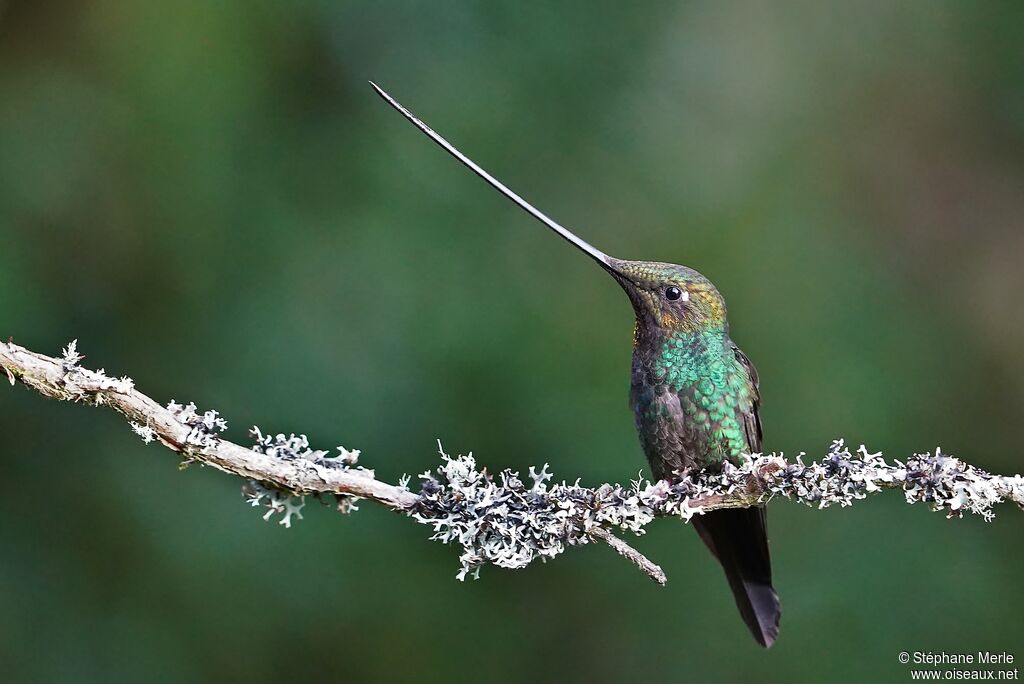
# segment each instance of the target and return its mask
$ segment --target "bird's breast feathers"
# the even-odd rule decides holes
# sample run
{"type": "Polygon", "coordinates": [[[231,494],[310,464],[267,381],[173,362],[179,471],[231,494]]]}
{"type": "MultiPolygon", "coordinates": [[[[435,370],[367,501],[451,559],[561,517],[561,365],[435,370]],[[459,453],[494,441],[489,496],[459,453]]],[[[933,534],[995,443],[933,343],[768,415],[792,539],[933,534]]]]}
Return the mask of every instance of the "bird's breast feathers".
{"type": "Polygon", "coordinates": [[[669,478],[676,474],[694,469],[718,468],[726,459],[737,463],[742,456],[760,448],[759,426],[757,422],[757,382],[753,367],[724,334],[717,338],[693,340],[683,336],[665,339],[653,355],[638,349],[634,355],[631,401],[641,442],[656,477],[669,478]]]}

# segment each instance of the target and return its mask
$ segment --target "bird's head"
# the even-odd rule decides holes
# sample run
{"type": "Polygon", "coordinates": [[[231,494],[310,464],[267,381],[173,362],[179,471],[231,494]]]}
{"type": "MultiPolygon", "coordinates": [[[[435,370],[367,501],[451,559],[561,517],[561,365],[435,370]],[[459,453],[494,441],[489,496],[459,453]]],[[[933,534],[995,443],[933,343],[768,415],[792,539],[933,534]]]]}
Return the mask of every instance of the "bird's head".
{"type": "Polygon", "coordinates": [[[620,284],[632,303],[637,319],[638,327],[642,329],[661,329],[667,331],[696,332],[717,329],[724,329],[726,325],[726,308],[724,300],[714,285],[705,277],[693,269],[679,265],[659,262],[639,261],[627,261],[608,257],[608,262],[598,261],[620,284]]]}

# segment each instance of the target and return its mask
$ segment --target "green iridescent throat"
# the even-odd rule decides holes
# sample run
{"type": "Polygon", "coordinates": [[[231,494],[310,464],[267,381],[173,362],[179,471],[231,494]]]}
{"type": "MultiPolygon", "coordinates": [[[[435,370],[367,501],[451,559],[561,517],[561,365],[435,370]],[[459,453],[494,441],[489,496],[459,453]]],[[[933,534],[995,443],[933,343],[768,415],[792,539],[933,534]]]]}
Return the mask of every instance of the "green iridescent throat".
{"type": "Polygon", "coordinates": [[[696,332],[671,331],[664,339],[653,368],[656,381],[665,384],[678,395],[682,412],[692,424],[705,432],[709,448],[706,457],[709,463],[718,463],[726,459],[739,464],[742,455],[748,452],[747,438],[737,407],[747,408],[752,400],[750,380],[737,358],[724,327],[696,332]]]}

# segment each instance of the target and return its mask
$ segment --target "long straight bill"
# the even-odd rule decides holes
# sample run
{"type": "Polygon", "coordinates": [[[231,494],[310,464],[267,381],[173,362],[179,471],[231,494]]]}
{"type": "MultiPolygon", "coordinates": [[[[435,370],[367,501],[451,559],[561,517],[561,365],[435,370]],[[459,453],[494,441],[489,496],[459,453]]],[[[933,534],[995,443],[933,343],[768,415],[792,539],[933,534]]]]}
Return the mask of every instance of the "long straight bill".
{"type": "Polygon", "coordinates": [[[607,255],[580,238],[544,214],[491,175],[462,153],[441,136],[420,120],[371,80],[370,84],[385,101],[442,148],[451,155],[520,207],[568,241],[607,268],[612,268],[613,260],[607,255]]]}

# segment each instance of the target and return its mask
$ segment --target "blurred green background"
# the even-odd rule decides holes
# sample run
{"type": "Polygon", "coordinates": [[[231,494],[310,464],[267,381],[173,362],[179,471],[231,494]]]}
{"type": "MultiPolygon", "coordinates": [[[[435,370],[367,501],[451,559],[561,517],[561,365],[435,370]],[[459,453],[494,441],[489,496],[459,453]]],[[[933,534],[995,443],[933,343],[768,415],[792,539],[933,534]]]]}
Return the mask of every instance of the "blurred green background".
{"type": "MultiPolygon", "coordinates": [[[[147,2],[0,2],[0,335],[49,354],[76,337],[89,365],[131,375],[150,395],[221,410],[239,442],[251,424],[363,450],[363,462],[389,481],[436,466],[435,439],[495,470],[549,462],[558,478],[625,482],[644,467],[627,404],[632,312],[612,279],[440,152],[371,93],[371,77],[535,204],[614,256],[684,262],[709,275],[728,299],[734,336],[760,369],[767,448],[820,455],[836,436],[900,457],[939,446],[995,473],[1019,472],[1024,382],[1024,268],[1024,14],[1021,3],[599,3],[147,2]]],[[[370,504],[348,519],[313,504],[293,530],[267,523],[239,497],[240,481],[200,467],[179,473],[172,453],[141,442],[115,414],[50,401],[19,388],[1,390],[0,661],[5,681],[275,681],[313,677],[345,681],[853,681],[909,681],[900,650],[1008,650],[1023,659],[1024,514],[1004,506],[994,522],[949,520],[890,495],[820,512],[782,501],[771,504],[772,553],[785,616],[778,646],[765,653],[746,634],[718,566],[683,525],[662,519],[635,543],[669,572],[669,587],[660,588],[604,547],[586,547],[518,573],[486,567],[479,582],[457,583],[457,551],[428,541],[429,530],[370,504]]]]}

